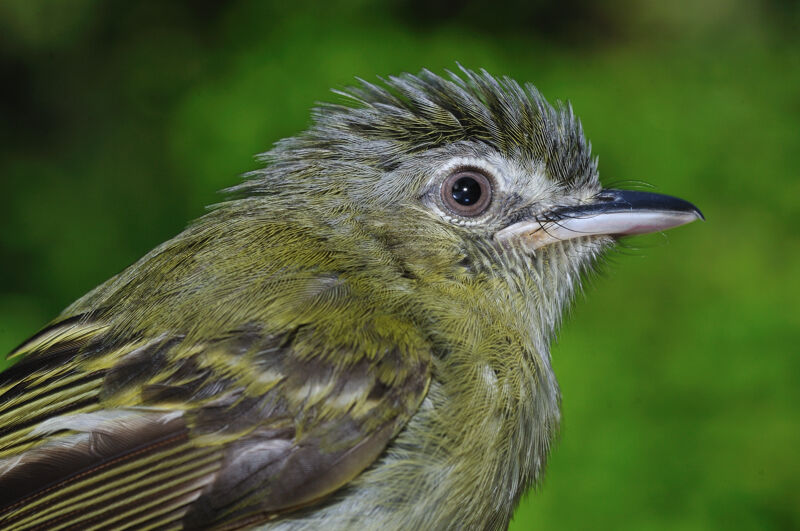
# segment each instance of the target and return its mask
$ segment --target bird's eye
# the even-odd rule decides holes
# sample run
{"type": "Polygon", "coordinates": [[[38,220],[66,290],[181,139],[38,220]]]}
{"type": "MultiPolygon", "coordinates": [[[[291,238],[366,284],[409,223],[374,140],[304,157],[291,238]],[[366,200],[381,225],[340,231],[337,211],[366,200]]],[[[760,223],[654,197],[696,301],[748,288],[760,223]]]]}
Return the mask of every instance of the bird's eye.
{"type": "Polygon", "coordinates": [[[446,207],[456,214],[461,216],[472,217],[477,216],[485,212],[491,202],[492,194],[491,182],[487,176],[475,170],[462,170],[449,175],[443,183],[441,190],[442,200],[446,207]]]}

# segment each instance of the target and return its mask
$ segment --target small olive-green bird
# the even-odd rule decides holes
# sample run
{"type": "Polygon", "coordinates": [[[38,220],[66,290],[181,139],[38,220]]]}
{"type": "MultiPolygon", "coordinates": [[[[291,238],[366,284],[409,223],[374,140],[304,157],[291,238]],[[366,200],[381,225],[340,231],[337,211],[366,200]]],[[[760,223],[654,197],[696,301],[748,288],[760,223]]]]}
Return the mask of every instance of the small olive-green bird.
{"type": "Polygon", "coordinates": [[[242,529],[504,529],[522,493],[541,477],[550,446],[559,427],[559,389],[551,367],[550,344],[582,276],[620,236],[663,230],[702,218],[698,209],[686,201],[652,193],[603,189],[590,148],[570,107],[549,105],[533,86],[467,70],[443,78],[427,71],[343,90],[343,103],[319,106],[309,130],[280,142],[263,156],[266,165],[231,190],[231,198],[66,309],[59,318],[8,355],[17,363],[0,375],[0,529],[242,529]]]}

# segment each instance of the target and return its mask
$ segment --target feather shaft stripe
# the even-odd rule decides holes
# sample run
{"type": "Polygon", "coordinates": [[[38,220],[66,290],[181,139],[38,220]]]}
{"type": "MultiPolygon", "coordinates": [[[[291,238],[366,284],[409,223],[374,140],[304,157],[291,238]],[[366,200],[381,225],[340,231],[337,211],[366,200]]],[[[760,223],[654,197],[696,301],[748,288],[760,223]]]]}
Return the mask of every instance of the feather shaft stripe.
{"type": "Polygon", "coordinates": [[[88,396],[90,391],[98,392],[100,380],[96,379],[77,386],[71,387],[55,395],[47,395],[0,415],[0,423],[3,427],[0,431],[0,436],[5,432],[13,431],[16,424],[22,425],[36,423],[43,417],[50,417],[53,410],[62,410],[68,407],[72,403],[88,396]],[[14,423],[11,419],[20,419],[24,418],[25,422],[14,423]]]}
{"type": "MultiPolygon", "coordinates": [[[[152,505],[139,505],[132,509],[91,527],[88,529],[100,529],[107,528],[111,523],[115,529],[126,529],[135,528],[139,529],[150,528],[163,528],[164,524],[180,520],[185,514],[187,505],[191,503],[198,498],[202,490],[208,483],[208,481],[194,482],[177,492],[180,496],[163,498],[164,507],[151,509],[152,505]]],[[[208,475],[219,470],[218,467],[209,469],[208,475]]],[[[188,477],[183,480],[189,480],[192,478],[188,477]]],[[[202,479],[201,475],[196,479],[202,479]]]]}
{"type": "MultiPolygon", "coordinates": [[[[104,521],[98,526],[90,529],[107,529],[108,524],[113,524],[114,529],[163,529],[165,524],[178,521],[184,517],[188,505],[197,499],[207,482],[203,482],[194,489],[182,489],[182,496],[161,500],[171,502],[163,507],[146,510],[151,506],[139,506],[135,509],[122,514],[124,518],[104,521]]],[[[183,529],[183,524],[177,523],[178,529],[183,529]]]]}
{"type": "MultiPolygon", "coordinates": [[[[61,367],[50,367],[45,370],[31,374],[25,379],[25,383],[30,387],[42,385],[61,377],[72,369],[69,365],[65,365],[61,367]]],[[[13,369],[21,364],[10,367],[13,369]]],[[[1,374],[5,376],[7,371],[5,371],[1,374]]]]}
{"type": "Polygon", "coordinates": [[[12,410],[41,397],[52,394],[63,388],[76,384],[82,381],[98,380],[102,379],[103,374],[92,374],[88,376],[81,373],[76,373],[72,375],[62,378],[54,377],[50,381],[36,386],[31,389],[27,389],[21,394],[12,398],[5,399],[4,393],[0,393],[0,413],[12,410]]]}
{"type": "MultiPolygon", "coordinates": [[[[72,511],[47,524],[46,528],[55,531],[80,524],[81,529],[107,512],[134,504],[134,508],[122,513],[122,516],[128,516],[139,513],[146,512],[148,519],[153,516],[152,508],[183,496],[188,493],[195,492],[199,496],[200,492],[208,481],[197,481],[208,476],[219,469],[219,465],[214,463],[189,475],[160,484],[158,489],[151,491],[143,492],[113,504],[107,505],[88,513],[83,508],[72,511]],[[136,501],[159,495],[154,501],[136,505],[136,501]]],[[[174,506],[170,505],[169,510],[174,510],[174,506]]],[[[186,501],[194,501],[190,499],[186,501]]]]}
{"type": "MultiPolygon", "coordinates": [[[[174,522],[180,518],[180,515],[172,517],[169,516],[146,525],[139,528],[143,531],[158,529],[160,531],[179,531],[184,529],[183,525],[179,523],[166,528],[166,524],[174,522]]],[[[131,526],[127,526],[120,529],[131,529],[131,526]]],[[[181,514],[183,514],[182,510],[181,514]]]]}
{"type": "Polygon", "coordinates": [[[115,498],[120,494],[175,475],[182,470],[191,470],[192,466],[202,466],[217,459],[219,450],[215,448],[197,449],[184,445],[166,452],[162,452],[143,460],[138,460],[126,466],[115,468],[105,473],[92,476],[85,481],[67,487],[24,505],[8,515],[8,522],[19,519],[15,524],[22,525],[33,525],[41,519],[46,519],[68,506],[79,503],[90,497],[92,504],[115,498]],[[168,471],[153,476],[153,471],[168,466],[168,471]],[[185,463],[191,461],[189,466],[177,466],[185,463]],[[32,511],[38,511],[28,516],[24,515],[32,511]],[[61,498],[66,498],[56,503],[52,502],[61,498]],[[144,477],[142,482],[137,481],[144,477]]]}
{"type": "Polygon", "coordinates": [[[11,510],[21,505],[26,505],[50,492],[57,490],[72,482],[95,473],[100,470],[113,466],[118,463],[130,459],[159,447],[162,447],[182,439],[188,438],[188,433],[184,429],[181,433],[157,440],[154,442],[132,450],[120,456],[104,461],[93,467],[68,477],[33,494],[25,497],[3,508],[0,512],[5,512],[11,510]]]}
{"type": "Polygon", "coordinates": [[[0,388],[1,396],[5,399],[9,399],[18,395],[22,395],[39,386],[49,385],[62,378],[74,369],[67,364],[47,368],[47,369],[28,373],[17,369],[22,365],[22,362],[7,368],[0,373],[0,381],[3,385],[0,388]]]}

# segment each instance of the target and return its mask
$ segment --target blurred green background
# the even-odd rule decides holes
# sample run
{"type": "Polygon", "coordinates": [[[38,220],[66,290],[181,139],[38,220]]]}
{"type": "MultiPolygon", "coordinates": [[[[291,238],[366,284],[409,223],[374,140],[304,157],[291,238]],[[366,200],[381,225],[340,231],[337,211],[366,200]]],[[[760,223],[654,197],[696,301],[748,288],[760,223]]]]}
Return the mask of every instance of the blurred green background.
{"type": "Polygon", "coordinates": [[[308,126],[310,106],[332,97],[327,89],[404,71],[453,69],[456,63],[535,83],[549,99],[571,100],[594,146],[606,184],[641,180],[700,205],[709,220],[659,235],[630,240],[586,287],[552,351],[563,394],[563,430],[542,485],[522,502],[511,529],[800,529],[800,222],[800,3],[790,0],[581,1],[443,2],[416,0],[329,2],[165,2],[1,0],[0,5],[0,175],[3,195],[0,219],[0,351],[8,351],[56,315],[64,306],[182,229],[242,173],[258,167],[251,156],[308,126]]]}

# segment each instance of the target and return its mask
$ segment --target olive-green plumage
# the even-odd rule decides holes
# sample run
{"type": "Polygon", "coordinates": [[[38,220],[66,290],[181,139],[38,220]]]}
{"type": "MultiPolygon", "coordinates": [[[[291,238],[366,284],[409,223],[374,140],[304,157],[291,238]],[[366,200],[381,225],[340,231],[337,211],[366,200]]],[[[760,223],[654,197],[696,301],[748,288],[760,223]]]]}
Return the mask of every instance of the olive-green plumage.
{"type": "Polygon", "coordinates": [[[601,194],[595,163],[570,108],[549,106],[532,87],[465,70],[460,77],[441,78],[426,71],[346,90],[344,104],[319,107],[310,130],[281,142],[263,157],[267,165],[232,190],[232,198],[69,307],[54,323],[10,354],[20,361],[0,376],[0,525],[3,529],[120,527],[141,528],[236,528],[260,525],[278,529],[504,529],[520,496],[540,475],[559,422],[559,390],[550,365],[549,345],[581,276],[615,239],[605,234],[581,234],[536,247],[530,234],[505,238],[500,231],[532,219],[541,227],[564,209],[592,204],[601,194]],[[482,194],[492,200],[477,214],[466,209],[482,194]]]}

